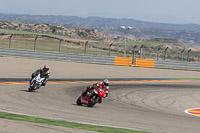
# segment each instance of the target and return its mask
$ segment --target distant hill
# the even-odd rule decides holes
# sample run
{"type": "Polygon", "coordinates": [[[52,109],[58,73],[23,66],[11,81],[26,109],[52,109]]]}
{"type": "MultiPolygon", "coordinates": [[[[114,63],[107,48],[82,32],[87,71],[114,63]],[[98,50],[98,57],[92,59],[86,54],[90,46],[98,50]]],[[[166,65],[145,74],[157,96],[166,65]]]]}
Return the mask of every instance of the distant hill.
{"type": "MultiPolygon", "coordinates": [[[[28,23],[14,22],[0,21],[0,29],[5,29],[21,31],[26,31],[34,33],[40,33],[51,34],[63,36],[63,38],[66,37],[74,38],[79,39],[90,39],[95,40],[102,41],[106,39],[104,34],[101,33],[94,29],[78,29],[66,28],[62,26],[58,26],[50,24],[34,24],[28,23]]],[[[6,35],[6,31],[5,33],[1,33],[1,35],[6,35]]],[[[54,37],[57,39],[60,39],[58,38],[54,37]]]]}
{"type": "Polygon", "coordinates": [[[93,17],[89,17],[85,18],[73,16],[67,16],[45,15],[30,15],[26,14],[22,15],[14,14],[6,14],[0,13],[0,21],[13,21],[27,23],[32,23],[36,24],[39,23],[43,23],[57,25],[61,25],[65,27],[66,28],[89,28],[96,29],[101,32],[105,34],[119,35],[123,35],[125,32],[119,28],[119,27],[123,25],[126,26],[130,26],[134,28],[134,29],[130,31],[129,30],[127,34],[131,36],[131,35],[137,38],[152,39],[150,38],[164,37],[175,38],[183,40],[183,42],[193,45],[200,45],[200,25],[196,24],[173,24],[161,23],[147,22],[131,19],[121,19],[109,18],[93,17]]]}
{"type": "Polygon", "coordinates": [[[127,26],[131,26],[135,28],[161,30],[179,30],[196,31],[196,32],[200,31],[200,25],[196,24],[172,24],[162,23],[148,22],[131,19],[119,19],[111,18],[91,17],[87,17],[87,18],[72,16],[50,15],[31,15],[25,14],[21,15],[17,14],[6,14],[0,13],[0,20],[10,21],[14,21],[28,23],[47,23],[57,25],[63,25],[75,27],[78,26],[78,27],[93,28],[98,28],[117,29],[122,25],[127,26]]]}

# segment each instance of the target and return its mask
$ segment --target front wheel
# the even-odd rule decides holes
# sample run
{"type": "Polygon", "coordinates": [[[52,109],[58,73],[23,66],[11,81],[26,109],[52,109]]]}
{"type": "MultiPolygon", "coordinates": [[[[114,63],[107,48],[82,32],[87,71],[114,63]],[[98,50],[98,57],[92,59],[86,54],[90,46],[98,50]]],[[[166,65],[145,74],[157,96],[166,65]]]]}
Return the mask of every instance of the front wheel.
{"type": "Polygon", "coordinates": [[[91,97],[88,103],[88,107],[91,107],[95,105],[100,99],[100,97],[96,95],[95,95],[91,97]]]}
{"type": "Polygon", "coordinates": [[[77,102],[77,105],[82,105],[81,100],[81,95],[77,100],[76,104],[77,102]]]}
{"type": "Polygon", "coordinates": [[[28,91],[31,92],[32,92],[32,90],[29,86],[28,91]]]}
{"type": "Polygon", "coordinates": [[[34,81],[30,83],[30,89],[33,90],[39,89],[40,86],[39,85],[37,82],[38,81],[34,81]]]}

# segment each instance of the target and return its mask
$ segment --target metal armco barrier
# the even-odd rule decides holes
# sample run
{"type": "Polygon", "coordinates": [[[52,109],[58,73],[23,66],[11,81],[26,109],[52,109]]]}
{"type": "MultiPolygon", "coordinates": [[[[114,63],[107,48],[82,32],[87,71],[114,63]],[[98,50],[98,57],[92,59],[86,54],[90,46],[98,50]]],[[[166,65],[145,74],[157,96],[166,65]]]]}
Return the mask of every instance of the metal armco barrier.
{"type": "Polygon", "coordinates": [[[164,61],[149,59],[140,59],[136,58],[134,63],[136,64],[133,66],[140,67],[145,67],[156,68],[167,69],[182,70],[187,70],[200,71],[200,63],[183,62],[179,61],[180,62],[176,61],[164,61]]]}
{"type": "Polygon", "coordinates": [[[8,48],[0,48],[0,56],[4,57],[5,56],[21,57],[26,58],[42,59],[49,60],[59,60],[66,61],[79,62],[88,63],[101,64],[118,65],[129,66],[146,67],[150,67],[166,69],[186,70],[200,71],[200,63],[183,62],[173,61],[165,61],[149,59],[138,59],[136,58],[134,64],[136,65],[132,65],[132,59],[133,58],[114,57],[104,56],[84,55],[75,54],[65,53],[50,52],[44,51],[40,51],[24,50],[8,48]]]}
{"type": "Polygon", "coordinates": [[[200,63],[183,62],[169,61],[165,61],[155,60],[155,68],[161,68],[170,69],[185,70],[189,70],[200,71],[200,63]]]}
{"type": "Polygon", "coordinates": [[[114,65],[115,61],[115,57],[103,56],[85,55],[74,54],[66,53],[60,53],[54,52],[40,51],[24,50],[8,48],[0,48],[0,56],[7,56],[31,58],[39,59],[54,60],[61,60],[65,61],[80,62],[88,63],[103,64],[107,64],[114,65]]]}

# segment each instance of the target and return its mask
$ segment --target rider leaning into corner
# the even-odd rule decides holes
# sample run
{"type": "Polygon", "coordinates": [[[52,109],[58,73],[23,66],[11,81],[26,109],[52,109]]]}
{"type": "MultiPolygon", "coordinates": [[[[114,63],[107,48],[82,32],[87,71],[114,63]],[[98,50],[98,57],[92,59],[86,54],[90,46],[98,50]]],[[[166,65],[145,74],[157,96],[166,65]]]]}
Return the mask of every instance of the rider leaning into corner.
{"type": "Polygon", "coordinates": [[[104,81],[94,84],[93,85],[93,86],[86,87],[88,88],[84,91],[83,90],[82,96],[85,97],[88,91],[89,92],[91,90],[93,90],[95,88],[99,88],[103,89],[106,93],[104,97],[104,98],[108,96],[109,86],[109,80],[107,79],[102,80],[104,81]]]}
{"type": "Polygon", "coordinates": [[[37,70],[33,73],[32,74],[30,82],[37,74],[40,74],[42,79],[43,76],[45,78],[41,86],[45,86],[47,81],[49,78],[50,74],[49,70],[49,66],[48,65],[44,65],[44,66],[41,70],[41,68],[37,70]]]}

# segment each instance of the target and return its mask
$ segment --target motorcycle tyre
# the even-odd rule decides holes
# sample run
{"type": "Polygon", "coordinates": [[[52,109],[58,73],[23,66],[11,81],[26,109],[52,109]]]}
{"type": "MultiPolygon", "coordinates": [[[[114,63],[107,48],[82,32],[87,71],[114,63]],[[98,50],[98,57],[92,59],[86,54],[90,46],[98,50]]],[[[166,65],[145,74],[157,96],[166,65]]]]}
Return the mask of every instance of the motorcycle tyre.
{"type": "Polygon", "coordinates": [[[100,99],[99,95],[98,97],[97,95],[93,103],[92,100],[91,102],[92,96],[90,99],[87,106],[89,107],[93,107],[100,99]]]}
{"type": "Polygon", "coordinates": [[[77,102],[76,100],[77,105],[82,105],[81,100],[81,95],[77,100],[77,102]]]}
{"type": "Polygon", "coordinates": [[[30,92],[34,91],[30,88],[28,88],[28,91],[30,92]]]}

